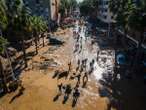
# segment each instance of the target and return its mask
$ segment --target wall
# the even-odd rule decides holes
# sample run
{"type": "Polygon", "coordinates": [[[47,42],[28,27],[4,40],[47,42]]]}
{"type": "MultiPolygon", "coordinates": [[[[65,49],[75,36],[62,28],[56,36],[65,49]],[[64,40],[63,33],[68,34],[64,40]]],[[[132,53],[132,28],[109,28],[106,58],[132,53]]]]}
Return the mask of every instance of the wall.
{"type": "Polygon", "coordinates": [[[109,6],[109,0],[99,0],[99,6],[98,11],[99,9],[98,14],[98,18],[102,21],[107,23],[114,22],[115,22],[113,19],[113,15],[110,11],[109,6]]]}
{"type": "Polygon", "coordinates": [[[50,0],[24,0],[25,5],[29,7],[30,8],[33,15],[41,16],[47,20],[50,20],[50,0]]]}

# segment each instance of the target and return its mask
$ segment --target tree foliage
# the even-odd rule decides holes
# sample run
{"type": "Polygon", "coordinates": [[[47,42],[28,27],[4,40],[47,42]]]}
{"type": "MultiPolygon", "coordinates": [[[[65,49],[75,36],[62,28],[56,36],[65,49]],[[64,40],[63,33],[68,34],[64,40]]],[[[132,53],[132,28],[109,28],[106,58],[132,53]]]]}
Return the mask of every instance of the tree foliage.
{"type": "Polygon", "coordinates": [[[0,53],[3,53],[5,47],[8,43],[7,40],[0,36],[0,53]]]}
{"type": "Polygon", "coordinates": [[[131,28],[132,28],[141,32],[142,30],[143,32],[145,27],[146,29],[146,0],[142,0],[138,2],[136,6],[131,12],[129,16],[129,20],[128,24],[130,27],[131,28]]]}
{"type": "Polygon", "coordinates": [[[7,27],[8,21],[6,13],[7,8],[6,5],[5,0],[0,0],[0,27],[1,29],[5,29],[7,27]]]}
{"type": "MultiPolygon", "coordinates": [[[[33,34],[34,31],[38,33],[37,35],[41,33],[42,32],[47,29],[47,24],[42,18],[37,16],[33,17],[31,16],[31,12],[29,8],[24,5],[23,0],[0,0],[0,28],[4,34],[3,34],[5,38],[16,41],[17,42],[21,41],[21,45],[22,47],[25,64],[26,68],[27,66],[26,52],[25,47],[25,40],[30,38],[30,35],[33,34]]],[[[1,38],[0,39],[0,49],[1,53],[3,50],[3,46],[5,43],[5,39],[1,38]]]]}
{"type": "Polygon", "coordinates": [[[136,1],[135,2],[132,0],[111,0],[110,3],[110,9],[113,13],[115,15],[115,19],[116,19],[118,25],[121,26],[126,29],[129,28],[133,28],[140,31],[144,26],[143,27],[144,22],[143,17],[143,13],[145,13],[146,7],[146,0],[142,0],[136,1]]]}
{"type": "Polygon", "coordinates": [[[65,11],[69,12],[70,10],[73,11],[76,7],[77,5],[77,1],[75,0],[61,0],[60,3],[59,10],[62,16],[65,14],[65,11]]]}
{"type": "Polygon", "coordinates": [[[33,29],[35,28],[38,32],[38,30],[41,31],[46,30],[47,26],[47,24],[45,20],[38,16],[33,17],[31,16],[31,12],[29,8],[24,5],[23,0],[0,0],[0,25],[1,29],[5,29],[7,33],[7,37],[8,37],[13,34],[10,33],[12,33],[15,35],[12,37],[16,37],[17,40],[19,40],[19,38],[15,36],[17,36],[19,33],[20,37],[24,36],[27,37],[27,34],[26,36],[24,35],[32,31],[32,27],[33,29]]]}
{"type": "Polygon", "coordinates": [[[81,14],[86,15],[87,15],[91,12],[98,10],[98,6],[99,0],[84,0],[84,1],[80,3],[80,8],[81,14]]]}
{"type": "Polygon", "coordinates": [[[47,27],[47,22],[45,20],[44,21],[42,17],[32,16],[29,18],[30,22],[31,30],[34,31],[41,33],[42,32],[46,31],[47,27]]]}

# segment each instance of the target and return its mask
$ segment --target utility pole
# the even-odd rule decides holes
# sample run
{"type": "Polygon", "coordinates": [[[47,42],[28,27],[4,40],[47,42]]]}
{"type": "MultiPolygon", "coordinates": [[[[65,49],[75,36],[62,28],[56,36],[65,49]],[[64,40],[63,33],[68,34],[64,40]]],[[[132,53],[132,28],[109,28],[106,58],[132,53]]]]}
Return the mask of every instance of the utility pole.
{"type": "Polygon", "coordinates": [[[108,17],[107,15],[108,19],[108,30],[107,37],[110,38],[110,34],[111,26],[111,21],[112,23],[110,12],[109,7],[108,10],[108,15],[107,13],[108,17]]]}

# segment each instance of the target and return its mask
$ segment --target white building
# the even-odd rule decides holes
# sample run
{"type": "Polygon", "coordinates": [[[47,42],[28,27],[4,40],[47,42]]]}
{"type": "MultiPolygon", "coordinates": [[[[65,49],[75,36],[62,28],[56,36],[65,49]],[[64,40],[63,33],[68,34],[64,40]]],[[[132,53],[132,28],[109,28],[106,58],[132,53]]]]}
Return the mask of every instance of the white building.
{"type": "Polygon", "coordinates": [[[106,23],[110,23],[115,22],[113,19],[113,15],[110,11],[109,4],[110,0],[99,0],[99,7],[98,18],[102,21],[106,23]]]}

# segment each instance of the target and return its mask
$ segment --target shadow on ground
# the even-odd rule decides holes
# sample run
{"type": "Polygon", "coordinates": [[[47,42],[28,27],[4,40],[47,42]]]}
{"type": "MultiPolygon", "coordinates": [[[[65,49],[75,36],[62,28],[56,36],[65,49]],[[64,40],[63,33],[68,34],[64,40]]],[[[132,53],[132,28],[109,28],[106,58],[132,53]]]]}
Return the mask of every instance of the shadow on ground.
{"type": "Polygon", "coordinates": [[[63,45],[64,43],[64,42],[58,39],[53,37],[49,37],[49,45],[63,45]]]}
{"type": "Polygon", "coordinates": [[[116,76],[110,77],[112,76],[104,77],[104,75],[102,80],[100,80],[100,83],[103,87],[100,88],[99,91],[101,97],[108,97],[110,102],[108,106],[108,110],[111,110],[111,108],[116,108],[116,110],[146,110],[146,104],[145,106],[146,98],[144,91],[144,85],[142,77],[137,76],[134,78],[129,78],[124,76],[125,72],[124,70],[120,70],[120,73],[119,73],[116,68],[114,72],[115,72],[116,76]],[[118,78],[116,77],[121,76],[118,78]]]}

